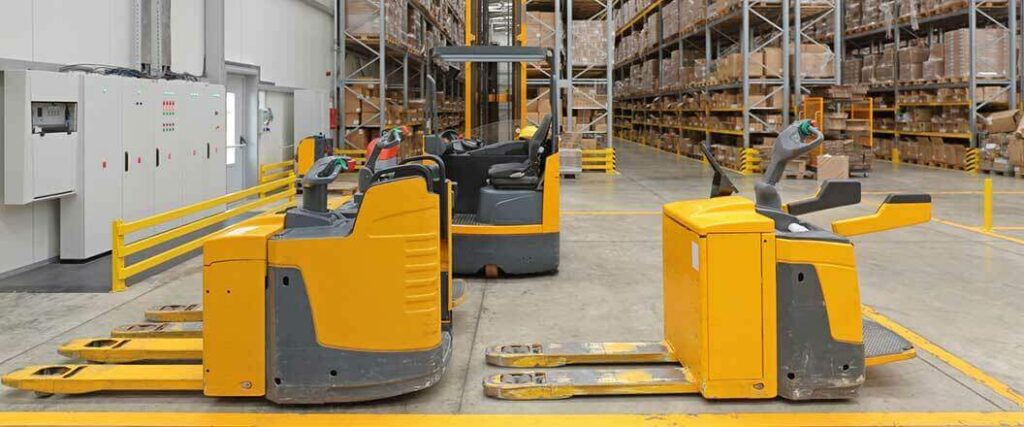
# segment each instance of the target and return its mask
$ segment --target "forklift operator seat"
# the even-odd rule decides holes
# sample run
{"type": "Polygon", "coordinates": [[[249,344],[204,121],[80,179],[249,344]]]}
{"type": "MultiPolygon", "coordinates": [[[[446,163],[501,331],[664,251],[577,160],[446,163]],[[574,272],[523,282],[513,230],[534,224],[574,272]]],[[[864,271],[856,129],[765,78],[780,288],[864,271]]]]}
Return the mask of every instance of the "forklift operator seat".
{"type": "Polygon", "coordinates": [[[538,186],[541,166],[541,159],[544,149],[543,144],[546,140],[551,126],[551,115],[547,114],[538,127],[536,132],[528,143],[528,157],[525,161],[517,163],[504,163],[492,165],[488,170],[488,177],[491,184],[497,189],[513,189],[532,188],[538,186]]]}

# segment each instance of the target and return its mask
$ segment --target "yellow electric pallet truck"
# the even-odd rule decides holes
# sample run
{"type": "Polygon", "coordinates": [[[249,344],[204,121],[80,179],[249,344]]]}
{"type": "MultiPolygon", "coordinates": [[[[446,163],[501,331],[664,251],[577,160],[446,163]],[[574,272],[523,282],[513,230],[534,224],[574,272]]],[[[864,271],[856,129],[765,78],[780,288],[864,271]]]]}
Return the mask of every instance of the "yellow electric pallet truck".
{"type": "Polygon", "coordinates": [[[327,206],[327,185],[347,166],[341,157],[326,157],[317,161],[303,180],[302,204],[281,215],[256,218],[204,244],[203,338],[101,339],[77,341],[63,347],[61,352],[88,360],[116,363],[145,360],[202,360],[201,364],[62,364],[27,367],[2,376],[2,384],[43,394],[73,394],[117,390],[200,390],[207,396],[263,396],[274,402],[303,404],[373,400],[421,390],[439,382],[451,356],[451,312],[454,294],[451,278],[450,198],[453,190],[441,160],[430,155],[406,159],[400,165],[370,173],[353,202],[331,211],[327,206]]]}
{"type": "Polygon", "coordinates": [[[806,120],[787,127],[778,137],[765,178],[755,186],[756,202],[732,194],[737,191],[704,144],[700,145],[714,172],[711,199],[673,202],[663,206],[664,341],[658,342],[630,342],[498,345],[486,350],[487,363],[501,367],[546,368],[578,364],[666,363],[671,365],[635,368],[526,370],[491,375],[483,381],[486,395],[511,400],[558,399],[581,395],[699,394],[708,399],[765,399],[779,396],[793,400],[854,398],[865,377],[865,367],[913,358],[916,352],[910,343],[878,324],[862,318],[854,249],[848,237],[930,221],[931,201],[929,194],[890,195],[873,215],[832,222],[831,232],[799,219],[799,215],[861,202],[860,183],[854,180],[826,181],[814,198],[783,205],[775,188],[788,162],[820,144],[823,135],[806,120]],[[803,143],[811,133],[817,136],[813,142],[803,143]]]}
{"type": "MultiPolygon", "coordinates": [[[[202,338],[202,304],[170,304],[150,307],[144,313],[146,322],[121,325],[114,328],[109,335],[113,338],[202,338]]],[[[317,160],[330,154],[333,145],[330,140],[320,136],[311,136],[303,139],[296,150],[297,170],[303,172],[298,176],[304,176],[305,171],[317,160]]],[[[398,158],[379,159],[383,153],[397,150],[401,138],[395,139],[384,138],[375,140],[368,155],[368,171],[359,173],[364,181],[370,178],[374,170],[392,167],[398,164],[398,158]]],[[[460,279],[454,279],[453,286],[459,296],[455,301],[456,306],[462,301],[461,296],[466,283],[460,279]]],[[[396,135],[408,136],[408,129],[401,127],[390,130],[385,136],[396,135]]],[[[331,200],[328,205],[336,207],[337,201],[331,200]]]]}
{"type": "MultiPolygon", "coordinates": [[[[441,157],[444,161],[450,177],[457,187],[454,205],[454,270],[456,274],[478,274],[482,272],[488,277],[496,277],[500,272],[513,275],[553,272],[557,270],[559,262],[559,209],[560,183],[558,143],[559,125],[558,114],[546,116],[531,134],[522,128],[518,133],[527,140],[485,141],[488,132],[481,131],[479,135],[458,135],[455,131],[437,129],[438,119],[433,97],[427,96],[427,135],[425,139],[426,152],[441,157]]],[[[431,55],[437,60],[452,63],[519,63],[552,61],[552,52],[544,48],[512,46],[466,46],[434,48],[431,55]]],[[[558,90],[552,90],[549,97],[551,111],[558,112],[558,90]]],[[[433,77],[428,76],[428,87],[434,87],[433,77]]],[[[557,87],[554,73],[551,78],[551,87],[557,87]]],[[[505,123],[507,128],[519,127],[505,123]]]]}

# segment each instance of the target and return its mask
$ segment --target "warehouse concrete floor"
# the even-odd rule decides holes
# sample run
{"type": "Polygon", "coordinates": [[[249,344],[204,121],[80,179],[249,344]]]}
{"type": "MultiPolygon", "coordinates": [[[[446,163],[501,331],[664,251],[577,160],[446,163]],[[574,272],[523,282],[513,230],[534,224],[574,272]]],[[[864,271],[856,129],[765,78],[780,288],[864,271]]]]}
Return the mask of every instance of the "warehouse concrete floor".
{"type": "MultiPolygon", "coordinates": [[[[41,411],[186,411],[444,413],[672,413],[918,411],[995,411],[1020,409],[1015,403],[928,353],[919,350],[920,358],[868,370],[866,383],[857,399],[843,402],[710,402],[695,396],[602,397],[562,401],[510,402],[484,397],[480,379],[499,370],[483,363],[484,347],[501,343],[561,341],[623,341],[660,340],[662,333],[660,205],[670,201],[708,196],[711,169],[697,162],[625,142],[617,147],[620,176],[589,174],[562,183],[562,266],[557,275],[499,280],[470,279],[467,300],[455,313],[455,352],[448,373],[440,384],[426,391],[380,402],[298,408],[274,406],[260,399],[212,399],[193,393],[117,393],[41,399],[30,393],[4,388],[0,392],[0,410],[41,411]]],[[[875,162],[875,169],[864,182],[864,204],[812,215],[811,220],[823,225],[833,219],[870,213],[889,191],[925,191],[934,195],[936,221],[916,227],[855,238],[864,303],[1019,391],[1024,387],[1024,321],[1019,302],[1024,300],[1024,283],[1017,276],[1024,266],[1024,230],[997,229],[993,236],[966,229],[981,223],[980,193],[981,177],[905,165],[897,170],[887,162],[875,162]]],[[[66,361],[54,351],[58,345],[72,338],[105,336],[113,326],[142,320],[142,310],[156,304],[200,302],[201,273],[197,257],[117,294],[51,293],[0,293],[0,373],[22,366],[66,361]]],[[[997,227],[1024,227],[1024,179],[995,177],[997,227]]],[[[817,184],[810,180],[786,180],[779,189],[787,201],[814,194],[817,184]]],[[[755,178],[733,176],[743,194],[749,195],[755,178]]]]}

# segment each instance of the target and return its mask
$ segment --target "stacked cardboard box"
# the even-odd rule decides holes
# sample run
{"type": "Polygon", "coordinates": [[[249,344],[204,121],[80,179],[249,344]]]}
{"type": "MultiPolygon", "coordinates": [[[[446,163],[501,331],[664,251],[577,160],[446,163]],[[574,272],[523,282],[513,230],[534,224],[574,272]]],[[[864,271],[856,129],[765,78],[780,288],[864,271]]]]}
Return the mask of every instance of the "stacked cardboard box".
{"type": "Polygon", "coordinates": [[[991,134],[1004,133],[1009,133],[1014,132],[1017,128],[1017,110],[1006,110],[986,114],[981,121],[980,119],[977,123],[979,131],[991,134]]]}
{"type": "Polygon", "coordinates": [[[676,1],[666,5],[663,3],[662,10],[662,30],[663,38],[667,39],[677,34],[680,30],[679,7],[680,1],[676,1]]]}
{"type": "Polygon", "coordinates": [[[866,171],[871,169],[871,163],[874,158],[874,153],[871,148],[854,139],[841,139],[839,140],[826,140],[823,144],[825,153],[834,156],[846,156],[849,160],[849,171],[854,171],[859,172],[866,171]]]}
{"type": "Polygon", "coordinates": [[[616,45],[614,51],[614,58],[615,62],[620,62],[630,58],[640,51],[639,38],[639,33],[633,32],[622,37],[616,45]]]}
{"type": "Polygon", "coordinates": [[[590,109],[603,108],[607,103],[606,86],[602,85],[600,87],[596,86],[591,86],[573,85],[573,109],[590,109]]]}
{"type": "Polygon", "coordinates": [[[913,81],[923,79],[923,72],[924,64],[929,58],[930,51],[927,47],[920,45],[912,45],[898,49],[899,67],[899,81],[913,81]]]}
{"type": "Polygon", "coordinates": [[[986,171],[990,170],[994,170],[1005,173],[1019,172],[1020,168],[1024,166],[1024,139],[1014,133],[993,133],[987,135],[981,144],[982,152],[981,169],[986,171]]]}
{"type": "Polygon", "coordinates": [[[675,0],[679,7],[678,16],[680,21],[679,26],[680,31],[688,32],[703,24],[705,20],[707,8],[703,0],[675,0]]]}
{"type": "Polygon", "coordinates": [[[620,28],[633,18],[643,9],[649,4],[649,0],[627,0],[622,2],[621,3],[621,7],[615,11],[614,16],[615,27],[620,28]]]}
{"type": "Polygon", "coordinates": [[[861,58],[852,57],[845,59],[842,63],[842,80],[843,84],[857,84],[861,82],[861,72],[863,65],[863,61],[861,58]]]}
{"type": "Polygon", "coordinates": [[[553,49],[556,43],[554,30],[556,23],[556,15],[552,12],[527,11],[527,20],[525,20],[526,36],[525,46],[532,46],[548,48],[553,49]]]}
{"type": "Polygon", "coordinates": [[[681,88],[681,81],[680,76],[681,68],[680,56],[681,58],[680,50],[675,50],[666,58],[662,59],[660,66],[660,82],[662,90],[675,90],[681,88]]]}
{"type": "MultiPolygon", "coordinates": [[[[976,77],[980,79],[999,79],[1006,78],[1008,56],[1006,30],[993,28],[976,29],[974,49],[976,57],[976,77]]],[[[965,28],[944,33],[944,69],[946,78],[965,78],[969,76],[970,70],[970,55],[971,51],[969,30],[965,28]]]]}
{"type": "MultiPolygon", "coordinates": [[[[380,27],[380,16],[377,3],[364,0],[346,0],[346,10],[345,23],[347,33],[361,37],[372,38],[379,37],[380,27]]],[[[397,0],[385,0],[384,4],[386,19],[389,24],[384,28],[385,36],[402,41],[407,40],[407,28],[406,7],[403,1],[397,0]]]]}
{"type": "Polygon", "coordinates": [[[900,152],[901,160],[960,168],[964,166],[964,157],[966,153],[966,146],[959,144],[951,144],[943,143],[942,138],[930,137],[917,137],[913,140],[903,140],[897,143],[897,147],[900,152]]]}
{"type": "Polygon", "coordinates": [[[604,20],[574,20],[572,25],[573,49],[572,57],[574,66],[604,65],[607,60],[607,51],[609,40],[605,33],[606,29],[604,20]]]}
{"type": "Polygon", "coordinates": [[[835,55],[828,46],[810,43],[803,43],[800,49],[800,66],[799,71],[802,77],[809,78],[828,78],[835,75],[834,66],[835,55]]]}
{"type": "Polygon", "coordinates": [[[945,77],[945,63],[944,59],[945,55],[945,51],[944,44],[936,42],[929,47],[929,52],[927,60],[923,64],[923,68],[922,72],[924,80],[937,80],[945,77]]]}

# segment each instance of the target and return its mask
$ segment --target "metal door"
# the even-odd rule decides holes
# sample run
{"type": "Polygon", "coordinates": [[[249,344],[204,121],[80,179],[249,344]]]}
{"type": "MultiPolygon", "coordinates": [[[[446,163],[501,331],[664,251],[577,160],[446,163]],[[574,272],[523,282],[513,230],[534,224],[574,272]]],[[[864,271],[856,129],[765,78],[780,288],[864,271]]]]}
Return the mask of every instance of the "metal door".
{"type": "Polygon", "coordinates": [[[246,177],[249,173],[248,168],[253,166],[248,161],[249,140],[247,131],[250,121],[247,88],[245,84],[245,76],[235,75],[229,75],[226,87],[226,127],[225,152],[227,193],[238,191],[246,187],[246,177]]]}

